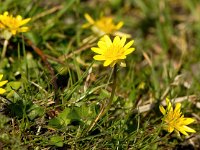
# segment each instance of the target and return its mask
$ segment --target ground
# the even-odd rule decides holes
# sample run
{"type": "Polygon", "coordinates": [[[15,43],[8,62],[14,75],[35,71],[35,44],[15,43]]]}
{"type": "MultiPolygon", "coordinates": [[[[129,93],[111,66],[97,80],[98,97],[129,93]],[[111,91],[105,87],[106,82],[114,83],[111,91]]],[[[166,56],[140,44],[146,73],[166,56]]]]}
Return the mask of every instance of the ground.
{"type": "MultiPolygon", "coordinates": [[[[24,18],[32,18],[27,24],[29,31],[12,36],[9,40],[5,57],[0,58],[0,74],[4,75],[2,80],[8,80],[7,84],[2,87],[8,91],[0,96],[0,149],[32,149],[36,150],[59,149],[160,149],[200,149],[199,131],[200,125],[199,109],[200,81],[200,4],[198,0],[150,0],[81,0],[59,0],[55,1],[25,0],[16,1],[12,0],[1,0],[0,14],[7,11],[14,16],[20,15],[24,18]],[[118,31],[128,34],[127,42],[134,40],[134,51],[125,58],[126,68],[116,64],[116,88],[111,104],[109,102],[112,96],[114,78],[113,71],[115,67],[103,67],[103,62],[94,60],[92,56],[96,55],[90,48],[96,46],[101,36],[94,33],[92,29],[82,27],[88,22],[84,16],[87,12],[95,21],[104,16],[111,16],[115,24],[121,21],[125,24],[118,31]],[[163,105],[167,96],[174,103],[181,102],[181,110],[185,117],[189,117],[196,120],[188,126],[196,130],[196,133],[191,133],[187,136],[175,132],[169,133],[162,128],[162,120],[163,116],[159,109],[159,105],[163,105]]],[[[0,55],[3,50],[4,38],[0,38],[0,55]]],[[[116,36],[111,34],[111,40],[116,36]]]]}

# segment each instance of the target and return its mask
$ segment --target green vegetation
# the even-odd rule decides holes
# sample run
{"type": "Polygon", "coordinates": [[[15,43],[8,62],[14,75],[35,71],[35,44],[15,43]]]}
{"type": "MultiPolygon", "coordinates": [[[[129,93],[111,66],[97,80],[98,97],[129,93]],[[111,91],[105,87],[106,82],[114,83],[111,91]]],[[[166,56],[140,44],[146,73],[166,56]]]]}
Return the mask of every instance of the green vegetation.
{"type": "MultiPolygon", "coordinates": [[[[28,32],[16,34],[9,40],[5,57],[0,58],[0,74],[4,75],[2,80],[8,80],[7,84],[3,87],[7,92],[0,96],[0,149],[16,150],[29,149],[39,150],[54,149],[142,149],[150,150],[177,149],[199,149],[200,108],[200,70],[200,0],[106,0],[59,0],[55,1],[39,0],[22,0],[18,1],[10,0],[0,0],[0,14],[7,11],[14,16],[20,15],[24,18],[32,18],[26,26],[30,28],[28,32]],[[117,67],[117,80],[115,93],[111,105],[109,101],[112,90],[114,68],[110,67],[104,67],[102,62],[93,60],[94,53],[90,47],[97,47],[97,43],[100,38],[89,28],[82,27],[87,21],[83,15],[87,12],[95,21],[101,16],[112,16],[116,24],[121,21],[125,23],[120,31],[131,35],[131,38],[127,38],[127,42],[134,40],[135,51],[125,58],[126,67],[117,67]],[[172,102],[181,102],[181,110],[185,117],[189,117],[197,120],[188,126],[196,130],[196,133],[191,133],[187,136],[175,132],[169,133],[162,129],[162,114],[159,109],[159,105],[164,102],[166,97],[170,98],[172,102]],[[107,104],[109,105],[102,114],[100,113],[107,104]]],[[[4,39],[0,38],[0,55],[3,51],[4,39]]]]}

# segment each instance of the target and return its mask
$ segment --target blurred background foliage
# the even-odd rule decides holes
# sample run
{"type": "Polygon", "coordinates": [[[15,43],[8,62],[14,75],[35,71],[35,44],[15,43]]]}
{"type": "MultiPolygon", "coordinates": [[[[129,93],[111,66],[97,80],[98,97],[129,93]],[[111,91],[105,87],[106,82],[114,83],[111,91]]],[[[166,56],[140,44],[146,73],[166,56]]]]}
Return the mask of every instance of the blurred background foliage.
{"type": "MultiPolygon", "coordinates": [[[[199,0],[118,0],[59,0],[55,1],[41,0],[0,0],[0,13],[7,11],[15,16],[19,14],[26,18],[32,17],[29,32],[13,37],[9,42],[6,58],[0,61],[0,73],[4,73],[4,78],[10,81],[6,88],[8,92],[1,101],[0,124],[0,148],[11,149],[86,149],[172,149],[192,148],[197,150],[200,146],[198,135],[191,136],[190,140],[183,137],[178,137],[174,134],[167,135],[165,131],[160,131],[161,115],[158,109],[158,105],[167,95],[171,98],[176,98],[193,95],[193,99],[182,102],[183,110],[186,116],[193,117],[197,120],[193,127],[199,132],[199,121],[200,69],[200,4],[199,0]],[[90,132],[86,132],[89,126],[99,112],[102,104],[110,96],[110,82],[109,78],[111,69],[103,68],[101,64],[93,61],[93,52],[90,51],[90,47],[96,45],[95,39],[90,39],[91,35],[95,37],[91,30],[80,28],[85,22],[84,13],[90,14],[94,19],[98,19],[100,15],[112,16],[115,22],[123,21],[124,25],[121,31],[130,34],[135,41],[136,51],[126,58],[127,67],[118,69],[117,92],[111,109],[108,114],[101,118],[90,132]],[[136,107],[155,103],[155,108],[143,113],[135,113],[136,107]],[[51,67],[49,68],[28,42],[28,40],[42,51],[51,67]],[[56,77],[57,90],[52,82],[53,78],[51,68],[56,77]],[[60,103],[59,108],[54,105],[54,99],[58,99],[60,103]],[[85,80],[89,77],[89,81],[85,80]]],[[[0,40],[2,46],[4,40],[0,40]]]]}

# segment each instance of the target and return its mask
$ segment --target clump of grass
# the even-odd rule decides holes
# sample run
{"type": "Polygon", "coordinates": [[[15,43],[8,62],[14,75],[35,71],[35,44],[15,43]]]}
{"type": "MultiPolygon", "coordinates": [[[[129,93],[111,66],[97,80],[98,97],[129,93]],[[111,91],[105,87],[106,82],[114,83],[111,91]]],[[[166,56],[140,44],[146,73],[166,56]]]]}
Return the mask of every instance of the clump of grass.
{"type": "MultiPolygon", "coordinates": [[[[14,16],[20,15],[24,18],[32,18],[28,24],[29,32],[11,35],[5,45],[5,37],[0,39],[0,51],[3,55],[0,60],[0,74],[4,75],[2,81],[7,80],[9,82],[1,86],[7,93],[1,93],[0,100],[0,149],[81,149],[150,149],[199,148],[199,144],[195,144],[199,139],[198,134],[199,130],[199,104],[198,100],[199,92],[199,59],[200,53],[198,40],[200,36],[198,25],[200,21],[198,17],[200,4],[197,0],[191,1],[162,1],[154,0],[150,2],[145,0],[137,1],[121,0],[101,1],[100,6],[98,1],[87,1],[71,0],[64,2],[60,0],[55,2],[23,0],[14,2],[9,0],[1,3],[0,14],[7,11],[14,16]],[[174,132],[170,133],[162,129],[166,122],[159,109],[160,104],[164,105],[165,97],[170,97],[172,104],[182,103],[180,110],[185,116],[197,120],[190,127],[198,132],[186,136],[178,135],[174,132]],[[135,52],[119,59],[126,59],[123,63],[117,59],[104,58],[104,53],[99,52],[102,47],[97,44],[99,40],[105,42],[101,36],[108,33],[112,40],[117,35],[126,37],[128,42],[134,39],[135,52]],[[93,51],[103,55],[94,57],[98,60],[105,60],[105,64],[93,60],[94,53],[90,50],[93,46],[93,51]],[[126,61],[126,67],[117,67],[118,64],[124,65],[126,61]],[[110,28],[105,28],[104,23],[108,24],[110,28]],[[101,48],[97,50],[97,45],[101,48]]],[[[163,113],[168,115],[167,119],[170,119],[172,105],[163,113]]],[[[119,44],[123,38],[114,43],[119,44]]],[[[113,52],[108,54],[114,56],[113,52]]],[[[1,28],[0,32],[5,31],[1,28]]]]}

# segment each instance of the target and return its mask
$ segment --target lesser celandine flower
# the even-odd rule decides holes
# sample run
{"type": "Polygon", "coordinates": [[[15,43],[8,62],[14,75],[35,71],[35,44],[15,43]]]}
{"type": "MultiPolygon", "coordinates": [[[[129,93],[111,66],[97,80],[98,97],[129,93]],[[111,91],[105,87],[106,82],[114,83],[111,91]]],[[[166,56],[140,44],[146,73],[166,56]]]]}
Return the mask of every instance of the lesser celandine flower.
{"type": "Polygon", "coordinates": [[[27,32],[29,28],[25,26],[24,25],[28,23],[31,19],[32,18],[22,19],[23,18],[19,15],[18,15],[15,17],[14,18],[11,14],[10,16],[9,14],[7,11],[5,12],[4,13],[0,15],[0,28],[4,30],[8,30],[11,34],[12,32],[12,35],[16,35],[16,33],[23,32],[27,32]]]}
{"type": "Polygon", "coordinates": [[[109,100],[104,103],[102,108],[101,110],[88,129],[88,133],[91,130],[99,119],[101,117],[107,112],[108,112],[112,104],[114,97],[117,84],[117,67],[116,63],[122,63],[119,65],[124,66],[125,66],[123,62],[124,59],[126,59],[126,56],[134,51],[136,49],[131,47],[134,42],[134,40],[130,41],[126,44],[126,39],[131,36],[127,34],[115,34],[117,30],[121,28],[123,24],[123,22],[119,22],[116,26],[113,22],[113,19],[108,17],[103,17],[96,21],[95,21],[87,14],[85,14],[85,18],[87,19],[89,23],[84,25],[83,27],[87,27],[92,26],[92,29],[98,31],[100,36],[104,35],[103,36],[97,43],[98,47],[92,47],[91,50],[98,54],[93,57],[93,58],[100,61],[104,61],[104,66],[109,66],[113,67],[111,72],[112,76],[112,84],[111,88],[112,88],[109,100]],[[116,36],[115,36],[113,42],[108,35],[111,35],[118,35],[116,36]]]}
{"type": "Polygon", "coordinates": [[[10,16],[7,11],[2,14],[0,14],[0,37],[4,39],[5,40],[4,42],[3,49],[1,55],[2,60],[5,57],[8,43],[9,39],[13,36],[11,35],[16,35],[18,33],[23,32],[27,32],[29,28],[26,26],[23,25],[27,24],[31,19],[32,18],[22,19],[23,18],[19,15],[18,15],[15,17],[14,18],[11,14],[10,16]]]}
{"type": "Polygon", "coordinates": [[[0,30],[4,28],[4,26],[0,21],[0,30]]]}
{"type": "Polygon", "coordinates": [[[185,118],[183,114],[182,116],[181,109],[181,103],[177,103],[175,107],[175,109],[173,109],[173,107],[169,99],[168,98],[166,99],[167,107],[165,110],[164,107],[160,105],[159,108],[161,112],[164,116],[162,120],[164,121],[164,129],[168,131],[170,133],[174,131],[178,132],[178,133],[180,132],[185,135],[188,135],[187,131],[188,132],[194,133],[197,132],[193,129],[187,126],[188,125],[195,121],[194,119],[190,118],[185,118]]]}
{"type": "Polygon", "coordinates": [[[3,74],[0,74],[0,90],[0,94],[3,94],[7,91],[5,89],[1,88],[1,87],[7,83],[8,81],[7,80],[3,81],[1,81],[3,77],[3,74]]]}
{"type": "Polygon", "coordinates": [[[86,19],[89,22],[85,24],[84,23],[83,28],[91,27],[91,28],[94,32],[99,34],[100,35],[108,34],[112,34],[116,31],[120,29],[123,25],[123,23],[121,20],[118,24],[114,24],[113,19],[112,17],[107,17],[103,16],[99,19],[98,20],[94,20],[90,15],[86,13],[85,15],[84,15],[86,19]]]}
{"type": "Polygon", "coordinates": [[[134,42],[134,40],[131,41],[126,44],[125,45],[126,39],[126,37],[122,37],[121,40],[119,36],[116,36],[112,42],[109,36],[108,35],[104,35],[99,41],[98,43],[98,47],[94,47],[90,48],[93,49],[91,50],[98,54],[93,57],[95,60],[104,61],[104,66],[109,66],[109,64],[112,68],[117,62],[122,62],[122,60],[126,59],[126,55],[130,54],[131,53],[136,49],[131,47],[134,42]]]}

